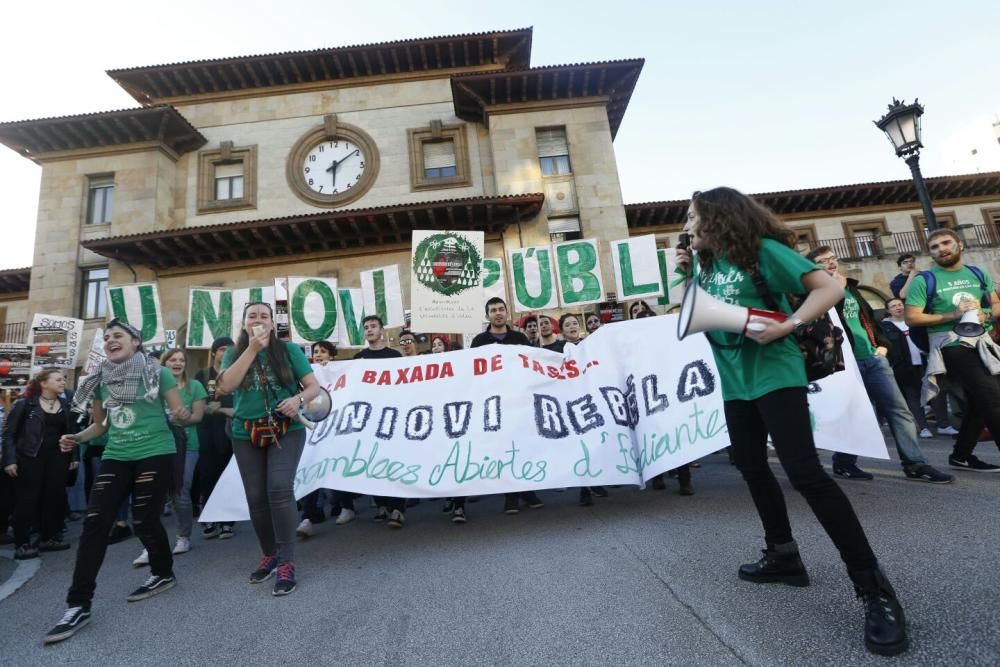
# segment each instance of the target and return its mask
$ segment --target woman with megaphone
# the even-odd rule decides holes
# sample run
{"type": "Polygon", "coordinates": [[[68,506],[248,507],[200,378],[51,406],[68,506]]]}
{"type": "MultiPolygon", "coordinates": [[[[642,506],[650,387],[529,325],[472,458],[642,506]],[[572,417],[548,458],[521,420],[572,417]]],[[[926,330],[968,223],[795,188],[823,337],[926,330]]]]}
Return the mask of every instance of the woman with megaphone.
{"type": "MultiPolygon", "coordinates": [[[[843,297],[836,280],[794,251],[794,233],[770,211],[734,188],[722,187],[693,194],[684,231],[690,236],[690,249],[678,246],[677,261],[693,278],[695,285],[709,295],[711,304],[731,304],[747,314],[745,324],[697,327],[724,329],[707,332],[719,373],[734,460],[747,483],[764,528],[766,545],[761,560],[740,566],[738,578],[755,583],[777,582],[806,587],[810,581],[792,533],[782,490],[768,464],[767,445],[769,436],[793,487],[802,494],[839,551],[859,597],[866,603],[865,644],[869,651],[885,655],[901,653],[908,647],[904,615],[893,589],[880,568],[863,529],[847,497],[821,465],[814,445],[807,396],[807,376],[802,354],[792,335],[796,328],[821,317],[843,297]],[[771,292],[786,315],[768,315],[762,290],[771,292]],[[792,313],[787,294],[806,294],[798,309],[792,313]]],[[[702,323],[728,319],[728,311],[723,318],[701,318],[702,323]]]]}

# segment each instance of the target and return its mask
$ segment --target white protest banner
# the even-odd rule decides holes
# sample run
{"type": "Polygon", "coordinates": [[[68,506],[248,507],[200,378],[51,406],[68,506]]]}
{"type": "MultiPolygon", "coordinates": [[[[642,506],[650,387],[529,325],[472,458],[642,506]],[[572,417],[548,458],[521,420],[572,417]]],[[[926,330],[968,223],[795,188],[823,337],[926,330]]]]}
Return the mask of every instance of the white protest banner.
{"type": "Polygon", "coordinates": [[[496,297],[503,299],[505,303],[508,302],[505,277],[502,258],[484,258],[482,266],[483,270],[483,293],[484,303],[490,299],[496,297]]]}
{"type": "Polygon", "coordinates": [[[337,341],[337,331],[338,309],[337,300],[338,280],[331,278],[294,277],[290,276],[288,280],[288,301],[291,341],[298,344],[309,344],[322,340],[337,341]]]}
{"type": "Polygon", "coordinates": [[[107,288],[108,299],[113,317],[124,321],[140,330],[144,344],[161,344],[166,342],[158,289],[156,283],[138,283],[107,288]]]}
{"type": "Polygon", "coordinates": [[[553,253],[549,245],[535,247],[511,249],[507,251],[512,285],[513,307],[514,312],[530,312],[553,309],[559,306],[557,291],[555,285],[555,273],[553,253]]]}
{"type": "Polygon", "coordinates": [[[610,248],[616,283],[617,299],[621,301],[658,297],[664,294],[660,276],[655,236],[651,234],[610,242],[610,248]]]}
{"type": "Polygon", "coordinates": [[[32,346],[25,344],[0,343],[0,389],[22,389],[31,378],[32,346]]]}
{"type": "Polygon", "coordinates": [[[560,302],[565,307],[573,307],[602,302],[605,297],[604,288],[599,259],[597,240],[593,239],[566,241],[553,246],[560,302]]]}
{"type": "Polygon", "coordinates": [[[84,322],[80,319],[37,313],[33,315],[28,343],[33,346],[34,359],[32,363],[34,369],[45,367],[74,368],[81,347],[84,322]]]}
{"type": "Polygon", "coordinates": [[[687,275],[679,270],[676,261],[676,249],[671,248],[657,250],[657,254],[660,274],[660,280],[664,291],[663,296],[659,297],[657,303],[661,305],[681,304],[683,300],[687,275]]]}
{"type": "Polygon", "coordinates": [[[481,277],[484,248],[484,232],[461,231],[443,232],[428,230],[414,230],[412,236],[411,273],[411,301],[412,317],[411,326],[414,330],[448,333],[469,333],[481,331],[484,300],[481,277]]]}
{"type": "Polygon", "coordinates": [[[226,289],[197,287],[189,289],[189,298],[186,349],[210,349],[214,338],[231,335],[233,318],[233,291],[226,289]]]}
{"type": "Polygon", "coordinates": [[[94,335],[88,356],[83,368],[83,376],[89,375],[98,369],[100,365],[105,359],[103,335],[103,329],[96,329],[94,335]]]}
{"type": "MultiPolygon", "coordinates": [[[[655,475],[704,456],[729,444],[718,377],[709,345],[702,335],[676,340],[676,316],[659,316],[603,327],[577,345],[567,345],[563,354],[532,347],[495,345],[443,354],[398,359],[344,361],[313,368],[319,382],[332,393],[334,407],[329,417],[310,432],[295,477],[295,494],[299,499],[318,487],[394,497],[438,497],[480,495],[551,488],[641,483],[655,475]]],[[[810,403],[822,441],[833,444],[840,451],[888,459],[878,425],[857,374],[850,369],[836,377],[836,390],[827,390],[826,379],[811,388],[810,403]]],[[[235,460],[225,472],[201,515],[201,521],[244,520],[249,513],[235,460]]]]}
{"type": "Polygon", "coordinates": [[[400,280],[398,265],[391,265],[368,271],[361,271],[360,276],[361,288],[363,295],[363,304],[365,313],[379,315],[382,319],[385,327],[390,328],[404,326],[404,313],[400,280]]]}
{"type": "Polygon", "coordinates": [[[339,310],[337,321],[337,341],[338,347],[349,348],[364,348],[366,345],[362,323],[363,318],[366,312],[362,290],[354,288],[338,288],[339,310]]]}
{"type": "Polygon", "coordinates": [[[245,306],[249,303],[266,303],[271,306],[272,312],[276,312],[275,288],[273,284],[265,286],[232,289],[232,329],[229,335],[235,342],[238,338],[242,329],[242,319],[245,306]]]}

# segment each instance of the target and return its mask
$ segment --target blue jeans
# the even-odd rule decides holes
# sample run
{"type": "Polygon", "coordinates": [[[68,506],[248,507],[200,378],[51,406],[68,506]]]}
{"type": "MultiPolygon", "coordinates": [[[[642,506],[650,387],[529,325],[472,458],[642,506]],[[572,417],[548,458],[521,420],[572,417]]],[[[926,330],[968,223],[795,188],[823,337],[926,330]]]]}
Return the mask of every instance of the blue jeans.
{"type": "MultiPolygon", "coordinates": [[[[881,355],[857,361],[866,391],[876,410],[887,421],[904,469],[928,463],[919,446],[916,426],[913,416],[896,382],[890,365],[887,359],[881,355]]],[[[855,464],[858,458],[855,454],[838,453],[833,454],[833,465],[855,464]]]]}
{"type": "Polygon", "coordinates": [[[182,481],[179,490],[171,495],[177,520],[177,537],[190,538],[193,525],[193,510],[191,494],[191,487],[194,473],[199,457],[199,451],[187,450],[182,481]]]}

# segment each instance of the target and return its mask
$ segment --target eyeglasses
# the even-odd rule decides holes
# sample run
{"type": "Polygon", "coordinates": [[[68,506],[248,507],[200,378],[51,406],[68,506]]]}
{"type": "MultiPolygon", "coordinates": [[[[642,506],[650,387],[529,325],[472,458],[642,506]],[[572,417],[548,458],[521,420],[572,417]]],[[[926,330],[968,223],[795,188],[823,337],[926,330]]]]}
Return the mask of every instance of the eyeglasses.
{"type": "Polygon", "coordinates": [[[838,259],[835,255],[830,257],[823,258],[817,257],[814,261],[818,264],[827,264],[838,261],[838,259]]]}
{"type": "Polygon", "coordinates": [[[400,345],[410,345],[415,344],[415,340],[413,339],[404,339],[400,340],[400,345]]]}

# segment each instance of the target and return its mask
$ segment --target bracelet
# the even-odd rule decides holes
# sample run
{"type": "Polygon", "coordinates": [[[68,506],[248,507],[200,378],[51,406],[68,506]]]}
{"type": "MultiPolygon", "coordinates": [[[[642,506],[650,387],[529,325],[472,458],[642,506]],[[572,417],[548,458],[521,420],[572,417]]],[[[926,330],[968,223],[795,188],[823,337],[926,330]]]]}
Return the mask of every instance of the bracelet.
{"type": "Polygon", "coordinates": [[[299,400],[299,404],[300,408],[304,407],[305,405],[305,401],[301,394],[298,395],[299,400]]]}

